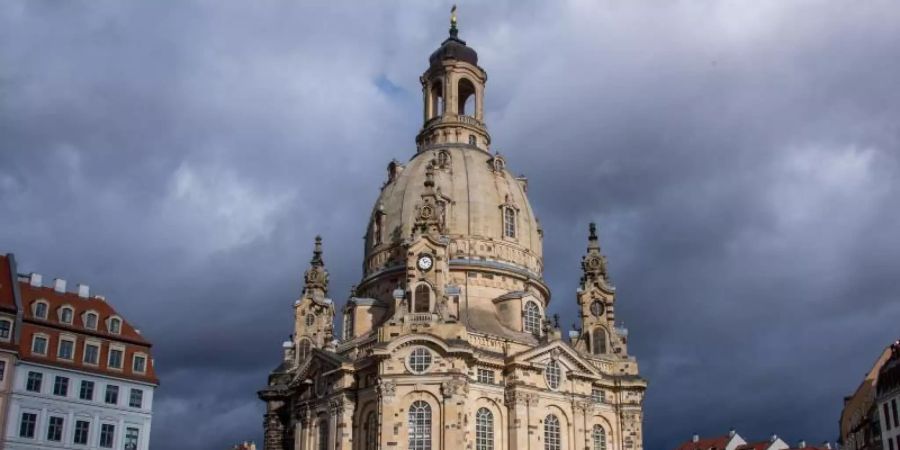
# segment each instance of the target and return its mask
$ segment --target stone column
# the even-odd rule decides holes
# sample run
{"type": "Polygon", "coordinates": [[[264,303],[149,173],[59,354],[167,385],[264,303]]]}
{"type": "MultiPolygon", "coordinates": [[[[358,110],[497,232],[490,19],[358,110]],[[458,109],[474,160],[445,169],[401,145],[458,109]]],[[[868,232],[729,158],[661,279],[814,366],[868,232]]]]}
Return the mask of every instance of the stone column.
{"type": "Polygon", "coordinates": [[[530,404],[537,404],[537,397],[531,398],[523,392],[513,389],[508,389],[505,394],[505,402],[508,412],[508,436],[509,450],[531,450],[530,425],[531,425],[530,414],[530,404]]]}
{"type": "Polygon", "coordinates": [[[268,412],[265,415],[264,427],[265,425],[264,444],[264,450],[288,450],[284,448],[284,426],[278,413],[274,412],[268,412]]]}
{"type": "Polygon", "coordinates": [[[442,383],[441,387],[441,391],[443,399],[443,422],[440,427],[443,434],[443,449],[462,449],[466,448],[465,424],[465,413],[466,398],[468,391],[468,382],[463,378],[454,378],[442,383]]]}

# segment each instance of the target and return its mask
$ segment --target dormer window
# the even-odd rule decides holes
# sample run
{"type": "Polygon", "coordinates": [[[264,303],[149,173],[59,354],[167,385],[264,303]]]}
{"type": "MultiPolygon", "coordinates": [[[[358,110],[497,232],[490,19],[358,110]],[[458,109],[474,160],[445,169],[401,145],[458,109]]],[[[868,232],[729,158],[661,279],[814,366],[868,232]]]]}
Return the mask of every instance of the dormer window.
{"type": "Polygon", "coordinates": [[[109,332],[113,334],[121,334],[121,319],[117,318],[118,317],[114,317],[109,319],[108,328],[109,332]]]}
{"type": "Polygon", "coordinates": [[[74,315],[74,311],[71,307],[65,306],[60,309],[59,316],[60,322],[64,324],[72,324],[74,315]]]}
{"type": "Polygon", "coordinates": [[[34,303],[33,308],[33,313],[36,318],[47,319],[48,315],[48,305],[46,301],[42,300],[39,300],[34,303]]]}
{"type": "Polygon", "coordinates": [[[87,312],[84,317],[84,327],[93,330],[97,330],[98,319],[98,315],[93,312],[87,312]]]}
{"type": "Polygon", "coordinates": [[[531,334],[535,336],[540,336],[541,332],[541,315],[539,306],[534,301],[528,301],[525,305],[523,313],[523,331],[531,334]]]}

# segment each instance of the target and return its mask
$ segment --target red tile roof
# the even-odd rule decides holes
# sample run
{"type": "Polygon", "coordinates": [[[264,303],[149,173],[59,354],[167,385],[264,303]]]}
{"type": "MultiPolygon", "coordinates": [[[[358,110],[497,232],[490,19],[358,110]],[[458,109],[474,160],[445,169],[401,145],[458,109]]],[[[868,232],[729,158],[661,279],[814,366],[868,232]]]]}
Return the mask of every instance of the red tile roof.
{"type": "Polygon", "coordinates": [[[14,296],[14,290],[15,276],[12,274],[11,269],[10,261],[7,255],[0,254],[0,310],[5,310],[14,313],[16,312],[16,306],[14,296]]]}
{"type": "Polygon", "coordinates": [[[724,450],[727,445],[730,441],[731,437],[727,435],[723,436],[710,438],[702,438],[695,442],[693,440],[682,443],[676,450],[724,450]]]}
{"type": "Polygon", "coordinates": [[[766,440],[768,441],[762,441],[743,444],[745,445],[738,446],[736,450],[766,450],[773,442],[766,440]]]}

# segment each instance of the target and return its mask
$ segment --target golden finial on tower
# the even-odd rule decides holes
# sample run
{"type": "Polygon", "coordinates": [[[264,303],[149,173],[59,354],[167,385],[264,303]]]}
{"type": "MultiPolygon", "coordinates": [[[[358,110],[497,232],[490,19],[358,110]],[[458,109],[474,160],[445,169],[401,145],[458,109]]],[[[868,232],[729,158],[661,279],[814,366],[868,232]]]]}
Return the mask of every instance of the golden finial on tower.
{"type": "Polygon", "coordinates": [[[454,4],[451,9],[451,26],[455,26],[457,22],[457,18],[456,13],[457,6],[454,4]]]}

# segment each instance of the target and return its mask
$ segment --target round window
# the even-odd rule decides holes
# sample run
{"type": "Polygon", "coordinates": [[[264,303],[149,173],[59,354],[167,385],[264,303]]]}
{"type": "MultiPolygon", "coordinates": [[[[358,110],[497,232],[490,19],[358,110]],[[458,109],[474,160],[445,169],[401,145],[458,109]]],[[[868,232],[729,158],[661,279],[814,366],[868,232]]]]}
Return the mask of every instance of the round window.
{"type": "Polygon", "coordinates": [[[558,389],[560,385],[561,379],[561,370],[559,364],[557,360],[552,360],[547,366],[545,371],[545,375],[546,381],[549,387],[554,390],[558,389]]]}
{"type": "Polygon", "coordinates": [[[420,374],[425,372],[430,368],[432,361],[432,354],[426,347],[416,347],[410,354],[407,361],[409,370],[414,373],[420,374]]]}

